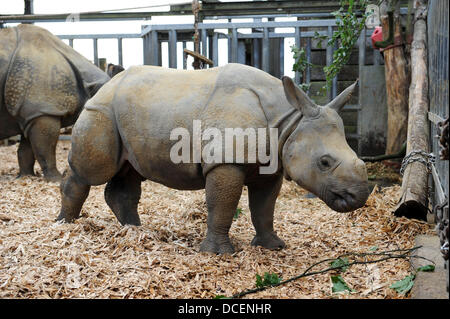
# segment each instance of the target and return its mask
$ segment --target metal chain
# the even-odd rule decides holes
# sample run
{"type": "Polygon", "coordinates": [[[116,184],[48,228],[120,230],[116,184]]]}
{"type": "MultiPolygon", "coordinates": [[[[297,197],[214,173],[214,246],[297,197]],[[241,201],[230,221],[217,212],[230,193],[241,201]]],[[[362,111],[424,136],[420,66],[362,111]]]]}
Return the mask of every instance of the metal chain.
{"type": "Polygon", "coordinates": [[[439,204],[434,207],[434,211],[436,218],[436,230],[438,234],[440,241],[440,250],[444,260],[449,260],[449,231],[448,202],[448,198],[443,203],[439,205],[439,204]]]}
{"type": "Polygon", "coordinates": [[[435,155],[432,153],[427,153],[423,151],[412,150],[409,154],[405,156],[402,162],[400,170],[400,174],[403,176],[404,171],[406,168],[406,166],[413,162],[420,162],[426,166],[428,172],[432,171],[431,170],[431,165],[433,165],[435,161],[435,155]]]}
{"type": "Polygon", "coordinates": [[[439,130],[437,137],[439,138],[439,142],[440,152],[439,152],[441,161],[442,160],[449,160],[449,119],[447,116],[447,119],[443,121],[438,123],[439,130]]]}

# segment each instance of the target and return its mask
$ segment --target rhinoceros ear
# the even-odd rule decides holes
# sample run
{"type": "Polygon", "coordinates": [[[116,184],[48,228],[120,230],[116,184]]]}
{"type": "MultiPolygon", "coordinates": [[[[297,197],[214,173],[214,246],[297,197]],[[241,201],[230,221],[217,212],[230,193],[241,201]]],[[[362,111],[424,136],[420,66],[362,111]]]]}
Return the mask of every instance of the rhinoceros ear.
{"type": "Polygon", "coordinates": [[[315,103],[308,97],[306,93],[297,86],[295,84],[290,77],[283,76],[282,81],[286,97],[290,104],[299,110],[306,117],[312,117],[316,115],[319,111],[319,109],[315,103]]]}
{"type": "Polygon", "coordinates": [[[329,103],[328,102],[327,107],[329,107],[333,109],[337,112],[339,112],[345,105],[348,102],[352,95],[358,83],[357,79],[356,82],[347,88],[342,92],[333,100],[329,103]]]}

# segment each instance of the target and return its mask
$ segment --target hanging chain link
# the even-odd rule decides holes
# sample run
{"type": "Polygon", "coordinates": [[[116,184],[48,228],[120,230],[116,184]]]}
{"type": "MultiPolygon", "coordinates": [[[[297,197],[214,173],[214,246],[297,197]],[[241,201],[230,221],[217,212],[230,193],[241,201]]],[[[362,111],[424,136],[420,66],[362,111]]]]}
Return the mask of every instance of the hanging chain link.
{"type": "Polygon", "coordinates": [[[448,202],[448,198],[443,203],[435,205],[434,209],[434,213],[436,217],[436,230],[438,234],[440,241],[440,250],[444,260],[449,260],[449,229],[448,202]]]}
{"type": "Polygon", "coordinates": [[[435,162],[435,155],[432,153],[427,153],[423,151],[412,150],[407,156],[405,156],[402,162],[400,170],[400,173],[403,177],[404,171],[409,164],[413,162],[420,162],[426,166],[428,172],[431,172],[431,167],[435,162]]]}

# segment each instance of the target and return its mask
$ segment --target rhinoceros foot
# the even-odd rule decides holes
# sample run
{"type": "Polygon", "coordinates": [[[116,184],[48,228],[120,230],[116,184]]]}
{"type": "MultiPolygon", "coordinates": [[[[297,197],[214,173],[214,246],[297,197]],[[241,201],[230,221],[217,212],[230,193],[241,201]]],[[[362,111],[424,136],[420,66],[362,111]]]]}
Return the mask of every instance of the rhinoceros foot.
{"type": "Polygon", "coordinates": [[[62,179],[62,175],[57,171],[55,172],[44,173],[44,177],[46,181],[51,182],[55,182],[60,183],[62,179]]]}
{"type": "Polygon", "coordinates": [[[252,246],[261,246],[268,249],[274,250],[278,250],[284,248],[286,245],[284,241],[277,236],[275,232],[269,232],[271,233],[258,234],[254,237],[251,243],[252,246]]]}
{"type": "Polygon", "coordinates": [[[230,254],[234,253],[234,248],[229,239],[228,236],[224,237],[220,236],[213,236],[209,234],[206,238],[201,244],[200,247],[200,251],[203,252],[207,252],[219,254],[230,254]]]}

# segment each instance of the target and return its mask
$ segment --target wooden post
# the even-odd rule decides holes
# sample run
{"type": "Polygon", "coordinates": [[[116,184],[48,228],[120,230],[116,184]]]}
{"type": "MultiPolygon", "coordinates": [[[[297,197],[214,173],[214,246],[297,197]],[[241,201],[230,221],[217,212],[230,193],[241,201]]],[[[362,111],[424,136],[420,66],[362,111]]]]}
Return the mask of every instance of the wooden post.
{"type": "Polygon", "coordinates": [[[402,185],[402,195],[395,211],[395,215],[425,220],[428,208],[428,169],[426,163],[428,159],[425,155],[429,152],[429,131],[428,110],[429,106],[428,95],[427,43],[426,6],[426,0],[418,0],[415,16],[413,40],[411,47],[411,81],[409,93],[409,110],[406,157],[412,152],[420,152],[424,155],[417,156],[419,160],[409,162],[404,169],[402,185]]]}
{"type": "MultiPolygon", "coordinates": [[[[198,29],[200,5],[198,0],[193,0],[192,3],[192,11],[194,15],[194,52],[200,54],[200,39],[198,29]]],[[[198,58],[194,57],[193,68],[196,69],[200,69],[201,67],[200,61],[198,58]]]]}
{"type": "Polygon", "coordinates": [[[107,59],[105,58],[100,58],[98,59],[99,63],[99,68],[105,72],[106,72],[107,64],[107,59]]]}
{"type": "MultiPolygon", "coordinates": [[[[398,153],[407,137],[408,101],[408,88],[409,82],[407,64],[402,46],[394,46],[384,51],[386,87],[388,114],[388,125],[386,141],[386,154],[393,154],[398,153]]],[[[389,28],[394,27],[394,39],[401,39],[401,29],[399,13],[399,6],[396,6],[394,13],[394,22],[393,26],[389,26],[388,10],[394,10],[393,4],[393,0],[389,0],[390,4],[383,2],[380,7],[380,15],[383,31],[383,39],[387,39],[389,35],[389,28]]]]}

